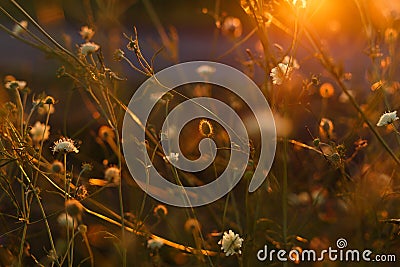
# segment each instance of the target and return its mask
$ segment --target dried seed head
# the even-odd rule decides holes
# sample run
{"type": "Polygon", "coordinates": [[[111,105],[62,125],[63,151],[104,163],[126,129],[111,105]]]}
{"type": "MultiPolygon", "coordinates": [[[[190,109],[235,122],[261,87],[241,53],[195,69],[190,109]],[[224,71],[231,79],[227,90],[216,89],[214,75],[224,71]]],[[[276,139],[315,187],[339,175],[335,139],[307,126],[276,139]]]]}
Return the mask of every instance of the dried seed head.
{"type": "Polygon", "coordinates": [[[221,30],[224,35],[230,38],[235,39],[239,38],[242,34],[243,29],[241,21],[238,18],[229,16],[227,17],[226,17],[222,24],[221,30]]]}
{"type": "Polygon", "coordinates": [[[108,126],[104,125],[100,127],[98,133],[99,137],[103,140],[108,140],[110,137],[111,139],[115,138],[115,134],[114,131],[108,126]]]}
{"type": "Polygon", "coordinates": [[[168,213],[168,209],[163,205],[157,205],[154,209],[153,211],[156,216],[161,218],[165,217],[168,213]]]}
{"type": "Polygon", "coordinates": [[[117,185],[119,184],[121,180],[120,171],[117,167],[110,167],[106,169],[104,177],[107,181],[111,182],[117,185]]]}
{"type": "Polygon", "coordinates": [[[333,85],[330,83],[323,83],[320,87],[320,95],[324,98],[329,98],[333,96],[335,91],[333,85]]]}
{"type": "Polygon", "coordinates": [[[321,137],[330,138],[334,135],[333,134],[334,126],[332,121],[326,118],[322,118],[320,122],[319,129],[319,130],[321,137]]]}
{"type": "Polygon", "coordinates": [[[74,199],[69,199],[65,201],[65,208],[68,214],[72,216],[74,218],[81,218],[81,216],[83,213],[83,206],[78,200],[74,199]]]}
{"type": "Polygon", "coordinates": [[[201,230],[201,226],[200,222],[196,219],[192,218],[190,218],[185,222],[184,227],[185,231],[189,233],[198,232],[202,231],[201,230]]]}
{"type": "Polygon", "coordinates": [[[63,163],[57,160],[56,160],[52,163],[51,168],[51,172],[54,173],[62,173],[64,171],[64,167],[63,163]]]}

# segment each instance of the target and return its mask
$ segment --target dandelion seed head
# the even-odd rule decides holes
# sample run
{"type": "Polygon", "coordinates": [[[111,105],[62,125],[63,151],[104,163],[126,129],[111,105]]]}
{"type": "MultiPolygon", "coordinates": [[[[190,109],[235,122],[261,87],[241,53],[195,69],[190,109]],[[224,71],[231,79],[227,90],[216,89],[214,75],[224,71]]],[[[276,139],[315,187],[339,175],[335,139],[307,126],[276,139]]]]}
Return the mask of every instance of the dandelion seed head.
{"type": "Polygon", "coordinates": [[[104,177],[107,181],[111,182],[116,185],[119,185],[121,180],[120,170],[116,167],[113,166],[106,169],[104,177]]]}
{"type": "Polygon", "coordinates": [[[62,173],[64,171],[64,167],[63,163],[57,160],[55,160],[51,165],[51,172],[54,173],[62,173]]]}
{"type": "Polygon", "coordinates": [[[161,248],[164,244],[162,240],[159,238],[152,238],[147,241],[147,248],[151,249],[152,250],[157,250],[161,248]]]}
{"type": "Polygon", "coordinates": [[[74,218],[79,218],[82,216],[84,208],[83,207],[83,206],[78,200],[74,199],[69,199],[65,201],[65,206],[66,212],[74,218]]]}
{"type": "Polygon", "coordinates": [[[69,229],[73,229],[75,228],[77,224],[73,217],[70,215],[66,213],[62,213],[57,217],[57,221],[60,226],[64,228],[68,227],[69,229]]]}
{"type": "Polygon", "coordinates": [[[236,234],[231,230],[227,231],[229,232],[224,232],[222,239],[217,243],[221,246],[221,250],[223,250],[227,257],[228,256],[236,254],[241,254],[241,250],[242,242],[245,240],[242,238],[237,234],[236,234]]]}
{"type": "Polygon", "coordinates": [[[53,153],[57,152],[62,153],[68,153],[72,152],[79,153],[79,151],[76,147],[74,142],[72,139],[63,137],[54,143],[54,145],[52,148],[53,153]]]}

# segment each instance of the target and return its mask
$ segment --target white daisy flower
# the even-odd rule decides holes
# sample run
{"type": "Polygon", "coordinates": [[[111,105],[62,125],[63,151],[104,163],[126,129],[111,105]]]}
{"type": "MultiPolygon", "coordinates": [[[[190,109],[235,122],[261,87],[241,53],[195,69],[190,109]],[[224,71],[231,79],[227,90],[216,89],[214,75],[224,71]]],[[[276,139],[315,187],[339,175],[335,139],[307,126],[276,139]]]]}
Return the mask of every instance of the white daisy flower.
{"type": "Polygon", "coordinates": [[[286,79],[289,77],[292,70],[288,65],[283,63],[279,63],[277,67],[274,67],[271,71],[270,76],[272,77],[273,83],[273,84],[277,85],[281,85],[285,79],[286,79]]]}
{"type": "Polygon", "coordinates": [[[39,142],[43,140],[47,140],[49,138],[50,132],[50,126],[48,125],[46,126],[45,124],[38,121],[34,124],[34,126],[30,129],[30,133],[32,136],[32,140],[35,142],[39,142]]]}
{"type": "Polygon", "coordinates": [[[380,126],[385,126],[390,124],[399,119],[399,117],[397,117],[397,111],[392,111],[394,112],[388,112],[383,114],[380,118],[377,124],[375,125],[380,126]]]}
{"type": "Polygon", "coordinates": [[[149,239],[147,242],[147,247],[152,250],[160,249],[164,244],[162,240],[158,238],[152,238],[154,239],[149,239]]]}
{"type": "Polygon", "coordinates": [[[222,249],[226,255],[227,256],[237,254],[241,254],[241,250],[240,249],[244,240],[245,239],[241,238],[238,234],[236,234],[231,230],[228,231],[230,232],[224,232],[223,238],[217,243],[222,246],[221,247],[221,251],[222,249]]]}
{"type": "Polygon", "coordinates": [[[52,148],[53,153],[58,152],[63,153],[67,153],[72,152],[79,153],[79,151],[76,147],[74,142],[72,139],[63,137],[54,143],[54,145],[52,148]]]}
{"type": "Polygon", "coordinates": [[[81,45],[80,48],[80,52],[83,56],[87,56],[87,55],[95,52],[99,50],[100,46],[93,42],[86,42],[86,43],[81,45]]]}
{"type": "Polygon", "coordinates": [[[273,84],[280,85],[282,84],[284,80],[289,79],[291,74],[294,69],[298,69],[301,67],[300,66],[297,62],[297,60],[291,57],[287,56],[286,55],[282,61],[282,62],[278,63],[278,65],[271,70],[270,74],[271,78],[272,76],[273,84]]]}

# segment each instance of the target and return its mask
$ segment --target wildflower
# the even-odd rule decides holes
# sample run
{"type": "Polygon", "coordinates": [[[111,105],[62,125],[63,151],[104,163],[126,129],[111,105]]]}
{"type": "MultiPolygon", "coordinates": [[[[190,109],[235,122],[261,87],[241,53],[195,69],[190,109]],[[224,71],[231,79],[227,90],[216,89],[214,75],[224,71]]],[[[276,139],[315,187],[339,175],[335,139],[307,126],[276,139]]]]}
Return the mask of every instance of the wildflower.
{"type": "Polygon", "coordinates": [[[319,129],[319,130],[321,136],[329,138],[332,137],[333,133],[334,126],[332,121],[326,118],[322,118],[320,122],[319,129]]]}
{"type": "Polygon", "coordinates": [[[329,98],[333,96],[334,94],[334,88],[331,83],[323,83],[320,87],[320,95],[324,98],[329,98]]]}
{"type": "Polygon", "coordinates": [[[385,126],[391,124],[395,121],[399,119],[399,117],[397,117],[397,111],[392,111],[394,112],[388,112],[383,114],[380,118],[377,124],[375,125],[380,126],[385,126]]]}
{"type": "Polygon", "coordinates": [[[190,218],[185,222],[184,227],[185,231],[189,233],[193,233],[194,231],[199,232],[201,231],[201,226],[200,222],[196,219],[192,218],[190,218]]]}
{"type": "Polygon", "coordinates": [[[57,152],[64,153],[68,153],[72,152],[79,153],[79,151],[76,147],[74,142],[72,139],[63,137],[54,143],[54,145],[52,148],[53,153],[57,152]]]}
{"type": "Polygon", "coordinates": [[[69,216],[70,214],[73,218],[80,219],[83,213],[83,206],[78,200],[74,199],[69,199],[65,201],[65,209],[69,216]]]}
{"type": "Polygon", "coordinates": [[[300,66],[297,61],[297,60],[291,57],[287,56],[286,55],[282,61],[282,63],[288,65],[293,69],[299,69],[300,67],[300,66]]]}
{"type": "Polygon", "coordinates": [[[81,224],[78,226],[78,231],[83,234],[86,234],[87,232],[87,225],[81,224]]]}
{"type": "Polygon", "coordinates": [[[116,49],[113,54],[113,59],[116,61],[121,61],[124,57],[124,51],[123,51],[120,49],[116,49]]]}
{"type": "Polygon", "coordinates": [[[85,172],[92,171],[93,167],[94,166],[90,163],[83,163],[81,167],[83,172],[85,172]]]}
{"type": "Polygon", "coordinates": [[[83,56],[87,56],[87,55],[95,52],[99,50],[100,46],[92,42],[86,42],[86,43],[81,45],[80,48],[80,52],[83,56]]]}
{"type": "Polygon", "coordinates": [[[63,163],[59,162],[61,161],[55,160],[51,165],[51,172],[54,173],[62,173],[64,171],[64,167],[63,163]]]}
{"type": "Polygon", "coordinates": [[[30,134],[32,135],[32,140],[35,142],[39,142],[43,140],[43,141],[48,139],[50,134],[50,127],[48,124],[47,126],[39,121],[38,120],[30,130],[30,134]]]}
{"type": "Polygon", "coordinates": [[[153,211],[155,215],[159,217],[163,217],[167,215],[168,213],[168,209],[163,205],[157,205],[154,209],[153,211]]]}
{"type": "Polygon", "coordinates": [[[14,89],[23,90],[26,86],[26,81],[21,81],[16,80],[12,81],[9,81],[5,83],[5,88],[8,89],[14,89]]]}
{"type": "Polygon", "coordinates": [[[224,19],[221,30],[224,35],[233,39],[239,38],[242,34],[243,29],[241,21],[238,18],[229,16],[224,19]]]}
{"type": "Polygon", "coordinates": [[[23,20],[18,23],[20,24],[15,24],[12,31],[15,35],[19,35],[23,33],[24,31],[28,26],[28,22],[25,20],[23,20]]]}
{"type": "Polygon", "coordinates": [[[156,250],[159,249],[164,245],[163,241],[159,238],[152,238],[147,241],[147,247],[152,250],[156,250]]]}
{"type": "Polygon", "coordinates": [[[76,222],[73,217],[66,213],[63,213],[58,216],[57,221],[61,227],[68,227],[69,229],[73,229],[75,228],[77,223],[76,222]]]}
{"type": "Polygon", "coordinates": [[[272,77],[273,83],[277,85],[281,85],[285,79],[289,79],[293,69],[299,69],[300,67],[296,60],[288,56],[284,56],[286,57],[275,67],[271,70],[270,76],[272,77]]]}
{"type": "Polygon", "coordinates": [[[179,153],[173,153],[172,151],[169,155],[164,157],[164,159],[165,161],[173,163],[178,161],[179,157],[179,153]]]}
{"type": "Polygon", "coordinates": [[[224,253],[226,253],[226,256],[237,254],[241,254],[241,250],[240,249],[242,245],[243,239],[239,237],[239,235],[234,233],[231,229],[229,232],[224,232],[224,234],[222,238],[217,244],[221,245],[221,250],[224,250],[224,253]]]}
{"type": "Polygon", "coordinates": [[[107,181],[111,182],[116,185],[120,184],[121,177],[120,174],[120,170],[116,167],[108,167],[110,168],[106,169],[104,177],[107,181]]]}
{"type": "Polygon", "coordinates": [[[53,114],[55,111],[54,105],[55,101],[53,97],[49,96],[44,99],[45,100],[38,99],[33,101],[33,103],[36,107],[37,105],[37,111],[39,115],[42,115],[53,114]]]}
{"type": "Polygon", "coordinates": [[[83,40],[84,39],[86,41],[90,41],[93,36],[94,36],[95,32],[92,28],[90,28],[87,26],[82,26],[81,29],[81,31],[79,32],[83,40]]]}
{"type": "Polygon", "coordinates": [[[204,77],[208,77],[208,76],[213,74],[214,72],[215,74],[216,69],[214,67],[207,65],[203,65],[199,66],[196,70],[196,71],[200,76],[204,77]]]}
{"type": "Polygon", "coordinates": [[[88,192],[87,188],[83,185],[80,186],[76,188],[76,192],[75,193],[77,198],[81,200],[85,199],[89,194],[88,193],[88,192]]]}
{"type": "Polygon", "coordinates": [[[111,139],[115,138],[115,134],[114,131],[108,126],[104,125],[100,127],[98,133],[99,137],[103,140],[108,140],[110,137],[111,139]]]}
{"type": "Polygon", "coordinates": [[[207,120],[206,119],[202,119],[199,123],[199,126],[198,126],[200,134],[205,137],[210,137],[212,136],[214,132],[212,124],[207,120]]]}

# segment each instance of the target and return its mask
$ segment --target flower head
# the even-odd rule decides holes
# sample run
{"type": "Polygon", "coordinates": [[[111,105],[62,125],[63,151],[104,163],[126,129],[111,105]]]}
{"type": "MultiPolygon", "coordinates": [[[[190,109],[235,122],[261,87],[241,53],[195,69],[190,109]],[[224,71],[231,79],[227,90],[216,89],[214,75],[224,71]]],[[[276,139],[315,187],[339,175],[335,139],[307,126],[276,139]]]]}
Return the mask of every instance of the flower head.
{"type": "Polygon", "coordinates": [[[397,111],[392,111],[394,112],[388,112],[383,114],[380,118],[377,124],[375,125],[380,126],[385,126],[391,124],[395,121],[399,119],[399,117],[397,117],[397,111]]]}
{"type": "Polygon", "coordinates": [[[93,42],[86,42],[80,46],[80,52],[83,56],[87,56],[87,55],[95,52],[99,50],[100,46],[93,42]]]}
{"type": "Polygon", "coordinates": [[[221,29],[224,35],[233,39],[239,38],[242,34],[243,30],[242,24],[239,18],[229,16],[224,19],[221,29]]]}
{"type": "Polygon", "coordinates": [[[59,162],[61,161],[55,160],[51,165],[51,169],[50,169],[52,173],[62,173],[64,171],[64,167],[63,163],[59,162]]]}
{"type": "Polygon", "coordinates": [[[26,81],[21,81],[16,80],[12,81],[9,81],[5,83],[5,88],[8,89],[13,89],[17,88],[15,89],[23,90],[26,86],[26,81]]]}
{"type": "Polygon", "coordinates": [[[68,227],[70,229],[74,229],[77,225],[77,223],[72,216],[66,213],[62,213],[57,217],[57,221],[61,227],[68,227]]]}
{"type": "Polygon", "coordinates": [[[217,243],[221,245],[221,250],[224,250],[224,252],[227,256],[237,254],[241,254],[241,250],[240,249],[244,240],[237,234],[236,234],[231,230],[228,231],[230,232],[224,232],[222,239],[217,243]]]}
{"type": "Polygon", "coordinates": [[[203,65],[199,66],[196,70],[196,71],[201,77],[206,78],[215,73],[216,69],[214,67],[207,65],[203,65]]]}
{"type": "Polygon", "coordinates": [[[156,250],[159,249],[164,245],[163,241],[159,238],[152,238],[147,241],[147,247],[152,250],[156,250]]]}
{"type": "Polygon", "coordinates": [[[121,179],[120,170],[116,167],[108,167],[110,168],[106,169],[104,177],[107,181],[111,182],[116,185],[119,185],[121,179]]]}
{"type": "Polygon", "coordinates": [[[72,139],[63,137],[54,143],[54,145],[52,148],[53,153],[57,152],[64,153],[68,153],[72,152],[79,153],[79,151],[76,147],[74,142],[72,139]]]}
{"type": "Polygon", "coordinates": [[[294,69],[299,69],[300,67],[296,60],[291,57],[287,56],[286,55],[282,61],[282,62],[278,63],[278,65],[271,70],[270,74],[271,78],[272,76],[273,84],[280,85],[282,84],[284,80],[289,79],[291,74],[294,69]]]}
{"type": "Polygon", "coordinates": [[[81,31],[79,32],[83,40],[84,39],[86,41],[90,41],[93,36],[94,36],[95,32],[92,28],[90,28],[87,26],[82,26],[81,29],[81,31]]]}
{"type": "Polygon", "coordinates": [[[43,140],[47,140],[48,139],[50,134],[49,129],[50,131],[50,127],[48,124],[47,126],[39,121],[38,120],[30,130],[30,134],[32,135],[32,140],[35,142],[39,142],[43,140]]]}

